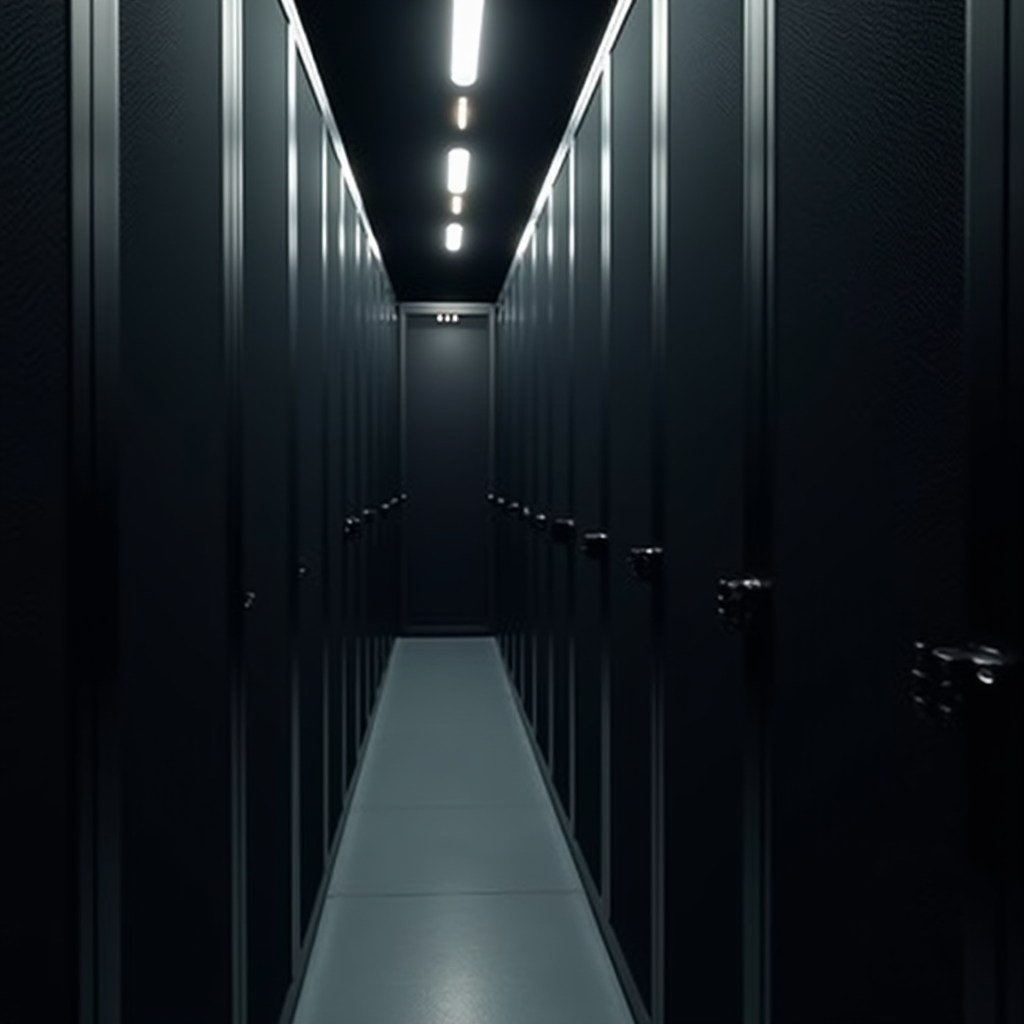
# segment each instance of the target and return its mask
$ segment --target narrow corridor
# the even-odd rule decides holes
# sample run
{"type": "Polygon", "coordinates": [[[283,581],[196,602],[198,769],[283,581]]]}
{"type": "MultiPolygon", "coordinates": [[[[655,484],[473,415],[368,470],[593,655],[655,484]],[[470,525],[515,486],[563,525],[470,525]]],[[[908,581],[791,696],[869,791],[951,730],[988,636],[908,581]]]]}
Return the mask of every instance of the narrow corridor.
{"type": "Polygon", "coordinates": [[[497,648],[490,638],[465,639],[399,639],[396,644],[340,846],[294,1020],[296,1024],[631,1024],[632,1020],[529,745],[497,648]]]}

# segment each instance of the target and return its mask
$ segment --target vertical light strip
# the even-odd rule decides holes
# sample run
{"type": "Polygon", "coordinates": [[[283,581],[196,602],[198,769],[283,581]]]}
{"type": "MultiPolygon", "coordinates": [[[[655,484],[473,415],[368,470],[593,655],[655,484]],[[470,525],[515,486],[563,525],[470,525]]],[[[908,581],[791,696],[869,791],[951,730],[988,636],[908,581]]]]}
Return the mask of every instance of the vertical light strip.
{"type": "Polygon", "coordinates": [[[457,125],[460,130],[465,130],[468,125],[468,98],[462,95],[457,102],[457,111],[456,115],[457,125]]]}
{"type": "Polygon", "coordinates": [[[296,385],[298,328],[298,187],[297,91],[298,59],[295,30],[289,19],[287,60],[288,118],[288,266],[289,288],[289,451],[289,558],[288,562],[290,658],[291,722],[291,903],[292,976],[297,976],[300,966],[301,935],[300,844],[299,703],[297,633],[297,573],[298,557],[296,531],[296,493],[297,481],[296,464],[297,432],[296,413],[297,391],[296,385]]]}
{"type": "MultiPolygon", "coordinates": [[[[611,285],[611,226],[612,64],[610,54],[605,57],[601,90],[601,261],[600,390],[602,410],[600,440],[600,512],[601,528],[606,529],[609,512],[609,477],[608,468],[610,440],[607,410],[609,401],[611,285]]],[[[610,921],[612,893],[611,876],[611,732],[610,728],[611,714],[608,581],[606,569],[602,568],[601,597],[601,670],[602,832],[602,897],[606,919],[610,921]]]]}
{"type": "Polygon", "coordinates": [[[226,508],[227,616],[229,639],[231,860],[232,864],[232,1024],[245,1024],[247,1019],[246,890],[245,687],[243,657],[243,522],[241,349],[242,337],[243,124],[242,65],[242,0],[221,0],[222,148],[224,301],[224,347],[226,394],[226,508]]]}
{"type": "MultiPolygon", "coordinates": [[[[653,464],[652,485],[653,532],[655,545],[664,547],[666,540],[666,443],[667,367],[666,362],[669,195],[669,0],[653,0],[652,11],[652,297],[652,358],[653,464]]],[[[665,991],[665,908],[666,902],[665,839],[665,672],[667,622],[664,591],[657,585],[654,597],[654,656],[651,703],[652,837],[652,1024],[666,1024],[665,991]]]]}

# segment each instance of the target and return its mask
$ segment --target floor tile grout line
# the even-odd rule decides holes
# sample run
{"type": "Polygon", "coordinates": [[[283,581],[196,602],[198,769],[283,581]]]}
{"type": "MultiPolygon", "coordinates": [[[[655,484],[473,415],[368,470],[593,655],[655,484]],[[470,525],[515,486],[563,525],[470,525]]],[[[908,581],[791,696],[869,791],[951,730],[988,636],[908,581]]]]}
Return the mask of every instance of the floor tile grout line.
{"type": "Polygon", "coordinates": [[[574,888],[523,889],[493,890],[447,890],[439,892],[399,892],[395,893],[381,892],[366,893],[348,892],[327,892],[326,899],[432,899],[456,897],[484,897],[549,896],[585,896],[582,886],[574,888]]]}

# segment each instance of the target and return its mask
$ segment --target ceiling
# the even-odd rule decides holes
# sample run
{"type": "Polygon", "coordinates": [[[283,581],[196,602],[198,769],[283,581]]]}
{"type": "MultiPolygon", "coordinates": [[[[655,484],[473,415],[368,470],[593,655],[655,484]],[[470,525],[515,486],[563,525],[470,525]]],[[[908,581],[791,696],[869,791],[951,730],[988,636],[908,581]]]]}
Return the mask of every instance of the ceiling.
{"type": "Polygon", "coordinates": [[[398,300],[495,301],[614,7],[616,0],[485,0],[478,83],[462,91],[450,81],[452,0],[295,0],[398,300]],[[462,251],[452,254],[444,248],[444,227],[452,218],[446,183],[446,151],[453,144],[465,145],[473,154],[462,222],[466,228],[462,251]],[[471,121],[466,132],[459,131],[453,118],[458,95],[469,96],[471,121]]]}

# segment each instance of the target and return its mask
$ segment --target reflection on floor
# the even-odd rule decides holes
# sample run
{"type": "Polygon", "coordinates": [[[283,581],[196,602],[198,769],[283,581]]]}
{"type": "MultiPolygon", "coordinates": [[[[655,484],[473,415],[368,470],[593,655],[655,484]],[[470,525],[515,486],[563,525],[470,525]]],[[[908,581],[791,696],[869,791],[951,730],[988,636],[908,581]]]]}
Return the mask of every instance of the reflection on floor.
{"type": "Polygon", "coordinates": [[[490,639],[405,639],[396,644],[347,827],[341,841],[322,918],[294,1020],[295,1024],[632,1024],[632,1019],[591,912],[519,719],[495,643],[490,639]]]}

